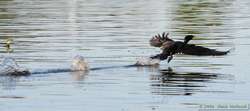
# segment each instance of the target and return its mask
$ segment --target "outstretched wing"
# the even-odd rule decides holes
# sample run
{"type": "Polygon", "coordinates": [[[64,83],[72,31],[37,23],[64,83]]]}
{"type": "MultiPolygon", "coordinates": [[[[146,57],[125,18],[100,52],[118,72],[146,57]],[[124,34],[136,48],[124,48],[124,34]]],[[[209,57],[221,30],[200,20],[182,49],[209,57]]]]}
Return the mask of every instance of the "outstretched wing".
{"type": "Polygon", "coordinates": [[[193,44],[186,44],[181,51],[181,53],[189,55],[205,56],[210,56],[210,55],[214,56],[225,55],[230,52],[228,51],[217,51],[217,50],[204,47],[200,46],[197,46],[193,44]]]}
{"type": "Polygon", "coordinates": [[[150,45],[156,47],[160,47],[164,44],[162,43],[169,41],[174,41],[168,37],[169,33],[162,32],[164,33],[160,34],[162,35],[158,34],[154,36],[150,39],[150,45]]]}

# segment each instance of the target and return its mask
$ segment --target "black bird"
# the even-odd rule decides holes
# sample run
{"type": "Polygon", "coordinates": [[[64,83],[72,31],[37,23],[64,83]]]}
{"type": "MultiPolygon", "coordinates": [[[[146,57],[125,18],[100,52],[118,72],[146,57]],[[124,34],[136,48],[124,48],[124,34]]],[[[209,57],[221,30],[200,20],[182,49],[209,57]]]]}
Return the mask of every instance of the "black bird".
{"type": "Polygon", "coordinates": [[[189,35],[185,36],[184,42],[180,41],[175,41],[171,39],[168,37],[169,33],[166,34],[165,32],[161,34],[163,35],[158,34],[152,37],[152,38],[150,41],[150,45],[156,47],[161,47],[163,51],[161,54],[157,54],[157,55],[150,57],[153,59],[158,59],[163,60],[168,59],[168,61],[169,63],[172,59],[174,54],[179,53],[190,55],[203,56],[216,56],[225,55],[230,52],[228,51],[217,51],[217,50],[204,47],[200,46],[197,46],[193,44],[188,44],[189,41],[193,39],[194,36],[193,35],[189,35]]]}

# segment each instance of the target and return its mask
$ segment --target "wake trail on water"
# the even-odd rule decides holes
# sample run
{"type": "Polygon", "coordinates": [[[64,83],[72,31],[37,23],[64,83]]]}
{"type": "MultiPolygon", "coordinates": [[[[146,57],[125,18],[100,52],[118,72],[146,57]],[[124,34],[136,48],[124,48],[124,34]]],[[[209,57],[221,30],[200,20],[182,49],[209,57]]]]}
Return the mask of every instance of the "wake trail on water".
{"type": "Polygon", "coordinates": [[[0,65],[0,76],[3,75],[12,75],[16,76],[23,75],[38,74],[57,73],[66,72],[85,71],[92,71],[108,69],[117,68],[126,68],[142,66],[152,66],[159,65],[160,61],[161,60],[156,59],[152,59],[148,57],[143,57],[137,58],[137,60],[135,64],[129,65],[116,66],[98,67],[90,68],[88,64],[85,60],[83,56],[78,55],[74,57],[72,61],[71,66],[70,68],[66,68],[44,69],[34,70],[30,71],[29,69],[22,67],[18,65],[14,58],[8,57],[4,57],[1,64],[0,65]]]}

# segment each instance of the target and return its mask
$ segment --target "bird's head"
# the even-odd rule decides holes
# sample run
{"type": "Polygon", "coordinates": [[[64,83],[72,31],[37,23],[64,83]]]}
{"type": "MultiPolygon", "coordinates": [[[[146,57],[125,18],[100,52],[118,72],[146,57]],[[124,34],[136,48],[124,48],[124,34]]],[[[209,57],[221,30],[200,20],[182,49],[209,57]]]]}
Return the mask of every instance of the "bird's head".
{"type": "Polygon", "coordinates": [[[185,45],[186,44],[195,37],[192,35],[186,35],[184,41],[185,45]]]}

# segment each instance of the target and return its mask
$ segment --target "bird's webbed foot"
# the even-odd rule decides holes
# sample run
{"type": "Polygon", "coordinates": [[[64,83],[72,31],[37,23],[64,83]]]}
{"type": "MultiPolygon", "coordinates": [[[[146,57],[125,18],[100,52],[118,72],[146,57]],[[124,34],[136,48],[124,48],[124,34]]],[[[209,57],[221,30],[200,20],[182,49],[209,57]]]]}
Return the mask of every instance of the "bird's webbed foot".
{"type": "Polygon", "coordinates": [[[168,58],[168,63],[173,59],[173,55],[170,55],[168,58]]]}

